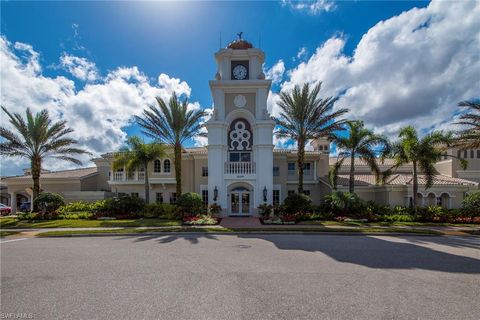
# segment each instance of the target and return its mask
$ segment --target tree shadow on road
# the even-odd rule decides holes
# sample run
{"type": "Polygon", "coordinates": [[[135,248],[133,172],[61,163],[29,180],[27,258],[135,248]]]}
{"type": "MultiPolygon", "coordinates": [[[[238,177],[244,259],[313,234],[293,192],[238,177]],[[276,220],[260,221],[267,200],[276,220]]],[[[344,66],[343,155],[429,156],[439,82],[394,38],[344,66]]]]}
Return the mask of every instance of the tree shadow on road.
{"type": "Polygon", "coordinates": [[[185,234],[176,234],[154,235],[132,236],[126,236],[119,239],[130,239],[134,238],[134,242],[140,242],[152,240],[156,240],[158,242],[163,244],[173,242],[173,241],[182,239],[187,241],[193,244],[198,244],[200,238],[211,240],[219,240],[216,236],[211,234],[197,233],[189,233],[185,234]]]}
{"type": "MultiPolygon", "coordinates": [[[[240,238],[259,238],[271,242],[278,248],[282,250],[299,250],[311,252],[321,252],[340,262],[356,264],[371,268],[386,269],[420,269],[456,273],[469,273],[476,274],[480,273],[480,259],[462,256],[436,250],[410,242],[419,238],[401,237],[392,238],[388,240],[380,238],[367,236],[312,236],[304,237],[295,235],[287,237],[272,235],[261,236],[257,235],[239,235],[240,238]],[[401,242],[395,241],[396,238],[407,240],[401,242]]],[[[437,237],[429,239],[428,243],[435,243],[447,246],[459,247],[459,240],[437,237]]],[[[472,246],[467,241],[466,246],[472,246]]]]}
{"type": "MultiPolygon", "coordinates": [[[[473,258],[441,251],[444,247],[477,249],[480,241],[479,237],[425,237],[399,236],[386,238],[360,235],[356,236],[336,235],[302,235],[296,234],[284,235],[246,234],[226,234],[221,236],[237,237],[241,239],[259,239],[273,243],[279,250],[292,250],[323,253],[339,262],[355,264],[378,269],[418,269],[456,273],[480,274],[480,260],[473,258]],[[434,244],[442,246],[434,249],[425,246],[434,244]]],[[[193,233],[181,234],[174,234],[134,236],[134,242],[154,240],[161,244],[171,243],[177,240],[184,240],[196,245],[199,244],[201,238],[219,241],[218,235],[203,233],[193,233]]],[[[251,247],[259,246],[259,242],[247,243],[251,247]]],[[[122,239],[132,239],[132,236],[119,238],[122,239]]]]}

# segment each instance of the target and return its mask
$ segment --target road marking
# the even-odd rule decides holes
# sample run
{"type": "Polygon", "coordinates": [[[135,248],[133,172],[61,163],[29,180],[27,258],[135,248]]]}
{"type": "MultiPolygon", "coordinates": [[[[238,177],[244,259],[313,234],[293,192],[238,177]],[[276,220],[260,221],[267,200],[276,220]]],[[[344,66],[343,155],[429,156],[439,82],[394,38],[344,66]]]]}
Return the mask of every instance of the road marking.
{"type": "Polygon", "coordinates": [[[27,238],[20,238],[16,239],[6,240],[0,241],[0,244],[10,242],[24,240],[29,239],[27,238]]]}

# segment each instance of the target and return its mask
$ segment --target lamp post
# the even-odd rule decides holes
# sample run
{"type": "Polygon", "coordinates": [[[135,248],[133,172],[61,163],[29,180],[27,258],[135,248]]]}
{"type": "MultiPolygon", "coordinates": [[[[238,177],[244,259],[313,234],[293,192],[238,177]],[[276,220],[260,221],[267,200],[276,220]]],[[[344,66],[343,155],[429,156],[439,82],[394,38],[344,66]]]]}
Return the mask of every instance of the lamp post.
{"type": "Polygon", "coordinates": [[[264,202],[267,202],[267,191],[268,193],[266,186],[265,186],[263,190],[263,198],[264,202]]]}
{"type": "Polygon", "coordinates": [[[213,191],[213,199],[216,203],[218,196],[218,190],[216,185],[213,191]]]}

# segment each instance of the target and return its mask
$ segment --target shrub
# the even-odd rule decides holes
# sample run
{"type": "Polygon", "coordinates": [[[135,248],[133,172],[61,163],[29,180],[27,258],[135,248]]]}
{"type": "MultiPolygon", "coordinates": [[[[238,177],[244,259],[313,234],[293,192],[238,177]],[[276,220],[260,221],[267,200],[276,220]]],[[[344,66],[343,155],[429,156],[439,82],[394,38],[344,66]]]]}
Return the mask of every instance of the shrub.
{"type": "Polygon", "coordinates": [[[65,205],[65,203],[64,199],[61,195],[56,193],[44,192],[45,193],[41,193],[38,197],[34,199],[34,207],[39,209],[40,210],[44,213],[46,213],[50,214],[56,212],[61,206],[65,205]]]}
{"type": "Polygon", "coordinates": [[[91,204],[86,202],[80,201],[76,202],[71,202],[64,205],[59,208],[58,211],[61,214],[72,212],[84,212],[88,211],[88,212],[92,211],[91,208],[91,204]]]}
{"type": "Polygon", "coordinates": [[[104,202],[98,210],[96,210],[97,216],[116,216],[114,217],[122,216],[126,216],[130,217],[135,215],[143,210],[145,206],[145,201],[141,198],[128,195],[124,195],[126,196],[116,197],[104,200],[104,202]]]}
{"type": "Polygon", "coordinates": [[[480,192],[478,192],[467,195],[462,202],[462,208],[460,209],[461,213],[465,216],[472,217],[480,217],[480,192]]]}
{"type": "Polygon", "coordinates": [[[270,216],[271,213],[274,206],[265,204],[261,204],[258,208],[258,212],[259,214],[262,218],[266,218],[270,216]]]}
{"type": "Polygon", "coordinates": [[[348,192],[336,191],[326,196],[325,196],[324,200],[326,205],[335,216],[346,216],[358,218],[362,218],[369,213],[366,211],[366,205],[363,200],[359,198],[357,194],[348,192]]]}
{"type": "MultiPolygon", "coordinates": [[[[154,203],[152,204],[146,204],[143,212],[143,216],[146,218],[156,218],[177,219],[178,217],[177,212],[177,208],[175,205],[169,204],[154,203]]],[[[136,215],[140,215],[142,213],[140,213],[136,215]]]]}
{"type": "Polygon", "coordinates": [[[293,214],[298,213],[307,212],[311,210],[311,198],[304,194],[295,193],[288,196],[287,197],[284,201],[284,205],[287,213],[293,214]]]}
{"type": "Polygon", "coordinates": [[[22,214],[18,214],[17,217],[20,220],[39,220],[43,218],[37,213],[20,213],[22,214]]]}
{"type": "Polygon", "coordinates": [[[221,206],[216,203],[212,203],[214,204],[209,205],[208,211],[210,215],[216,216],[220,213],[222,209],[221,206]]]}
{"type": "Polygon", "coordinates": [[[192,192],[188,192],[181,195],[177,200],[177,204],[180,208],[183,213],[192,215],[192,214],[196,215],[199,214],[202,208],[202,200],[201,196],[197,193],[192,192]]]}
{"type": "Polygon", "coordinates": [[[90,219],[93,217],[93,213],[89,212],[76,212],[74,213],[66,213],[58,215],[58,218],[61,219],[90,219]]]}

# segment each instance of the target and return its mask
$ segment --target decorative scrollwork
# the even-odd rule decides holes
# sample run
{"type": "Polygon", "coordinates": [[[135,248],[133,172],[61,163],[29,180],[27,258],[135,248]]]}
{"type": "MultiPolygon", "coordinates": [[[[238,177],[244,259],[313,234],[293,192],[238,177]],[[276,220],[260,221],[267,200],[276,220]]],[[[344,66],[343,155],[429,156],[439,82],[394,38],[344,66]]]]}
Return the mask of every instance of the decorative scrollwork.
{"type": "Polygon", "coordinates": [[[247,150],[251,150],[251,133],[248,129],[246,123],[243,121],[239,120],[235,122],[233,127],[229,134],[230,142],[229,150],[236,150],[240,151],[247,150]]]}

